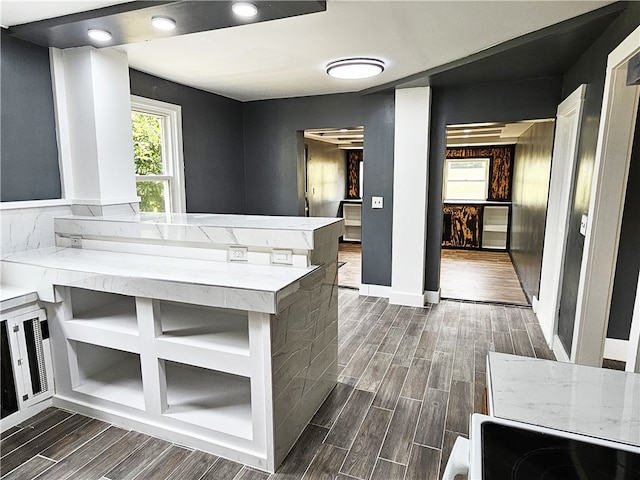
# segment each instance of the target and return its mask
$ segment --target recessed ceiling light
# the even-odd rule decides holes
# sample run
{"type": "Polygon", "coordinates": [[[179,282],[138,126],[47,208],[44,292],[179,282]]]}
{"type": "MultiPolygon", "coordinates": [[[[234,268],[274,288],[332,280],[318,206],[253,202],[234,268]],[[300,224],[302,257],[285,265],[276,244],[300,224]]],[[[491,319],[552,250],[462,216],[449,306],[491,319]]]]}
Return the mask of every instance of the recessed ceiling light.
{"type": "Polygon", "coordinates": [[[383,61],[377,59],[367,58],[351,58],[336,61],[329,63],[326,68],[327,74],[333,77],[343,79],[361,79],[375,76],[383,72],[385,65],[383,61]]]}
{"type": "Polygon", "coordinates": [[[161,16],[153,16],[151,20],[152,25],[159,30],[163,30],[167,31],[175,29],[176,25],[175,20],[169,17],[161,16]]]}
{"type": "Polygon", "coordinates": [[[256,15],[258,10],[254,4],[246,2],[237,2],[232,5],[232,11],[237,15],[243,17],[252,17],[256,15]]]}
{"type": "Polygon", "coordinates": [[[97,29],[89,29],[87,33],[90,38],[96,41],[101,42],[107,42],[111,40],[112,36],[109,31],[97,29]]]}

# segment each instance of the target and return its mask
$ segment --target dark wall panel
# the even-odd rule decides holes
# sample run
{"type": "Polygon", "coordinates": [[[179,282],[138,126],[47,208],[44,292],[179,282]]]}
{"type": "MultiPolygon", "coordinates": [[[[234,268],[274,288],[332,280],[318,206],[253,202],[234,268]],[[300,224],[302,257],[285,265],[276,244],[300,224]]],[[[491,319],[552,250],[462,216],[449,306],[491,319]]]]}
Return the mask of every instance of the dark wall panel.
{"type": "Polygon", "coordinates": [[[539,296],[539,290],[549,185],[555,122],[534,123],[520,138],[516,147],[513,186],[513,195],[510,243],[510,251],[514,266],[524,290],[530,302],[533,296],[539,296]]]}
{"type": "Polygon", "coordinates": [[[637,291],[638,276],[640,269],[640,188],[640,139],[640,111],[638,111],[635,128],[631,159],[620,238],[613,290],[607,337],[616,339],[629,340],[635,297],[632,293],[637,291]]]}
{"type": "Polygon", "coordinates": [[[185,86],[134,70],[130,70],[131,94],[179,105],[182,107],[183,150],[184,156],[187,212],[218,213],[245,213],[245,203],[242,122],[242,104],[234,100],[185,86]]]}
{"type": "Polygon", "coordinates": [[[562,79],[558,77],[553,77],[506,83],[433,88],[432,97],[432,121],[430,129],[430,144],[426,260],[425,283],[425,290],[437,292],[439,285],[440,245],[442,234],[442,192],[443,170],[446,146],[446,125],[495,121],[506,122],[535,119],[554,118],[561,97],[562,79]]]}
{"type": "MultiPolygon", "coordinates": [[[[569,223],[572,227],[568,232],[566,255],[561,293],[558,326],[558,334],[567,352],[570,353],[572,343],[577,300],[578,286],[585,238],[578,232],[581,216],[588,213],[592,179],[605,78],[608,54],[640,24],[640,2],[629,2],[626,10],[585,53],[574,66],[570,68],[564,77],[563,88],[564,99],[581,84],[587,84],[587,91],[584,104],[583,117],[578,149],[578,161],[574,183],[575,187],[569,223]]],[[[627,296],[633,294],[626,291],[627,296]]]]}
{"type": "Polygon", "coordinates": [[[364,181],[362,262],[363,266],[362,283],[389,286],[391,279],[391,248],[393,176],[394,100],[393,92],[373,95],[344,94],[251,102],[244,104],[244,122],[247,214],[302,215],[304,211],[302,164],[303,158],[303,145],[302,130],[313,128],[361,126],[365,126],[364,154],[365,170],[364,181]],[[369,209],[372,195],[385,197],[384,208],[375,210],[369,209]]]}
{"type": "Polygon", "coordinates": [[[17,201],[55,199],[61,198],[61,189],[55,124],[53,96],[48,49],[9,36],[4,29],[0,29],[0,69],[2,73],[0,82],[1,124],[0,132],[1,158],[0,168],[1,174],[0,192],[2,201],[17,201]]]}

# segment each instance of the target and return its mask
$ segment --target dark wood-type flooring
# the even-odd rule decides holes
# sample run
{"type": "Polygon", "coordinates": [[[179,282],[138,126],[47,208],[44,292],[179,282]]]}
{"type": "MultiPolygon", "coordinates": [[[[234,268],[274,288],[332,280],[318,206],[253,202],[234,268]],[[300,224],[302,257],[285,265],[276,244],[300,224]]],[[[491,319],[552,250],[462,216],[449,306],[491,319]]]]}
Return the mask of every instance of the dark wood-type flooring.
{"type": "Polygon", "coordinates": [[[510,258],[507,252],[452,249],[441,249],[441,296],[444,298],[474,301],[495,302],[516,305],[528,305],[528,301],[524,293],[510,258]]]}
{"type": "Polygon", "coordinates": [[[269,475],[228,460],[121,428],[81,415],[53,408],[39,414],[17,427],[2,432],[0,446],[0,472],[3,480],[50,479],[169,480],[334,480],[374,479],[391,480],[435,480],[439,478],[457,435],[467,436],[469,415],[481,410],[486,377],[485,356],[491,350],[533,357],[553,358],[530,308],[446,301],[432,307],[418,308],[389,305],[387,300],[360,296],[352,289],[339,289],[339,382],[276,474],[269,475]]]}

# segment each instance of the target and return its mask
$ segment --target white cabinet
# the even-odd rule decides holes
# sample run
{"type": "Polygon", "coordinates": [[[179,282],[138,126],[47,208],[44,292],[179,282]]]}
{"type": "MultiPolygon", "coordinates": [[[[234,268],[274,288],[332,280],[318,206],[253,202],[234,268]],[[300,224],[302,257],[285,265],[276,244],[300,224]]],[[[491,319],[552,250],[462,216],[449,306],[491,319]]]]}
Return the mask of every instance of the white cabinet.
{"type": "Polygon", "coordinates": [[[362,222],[361,221],[361,215],[362,207],[361,203],[343,203],[343,212],[345,231],[343,239],[347,241],[361,242],[362,238],[361,229],[362,222]]]}
{"type": "Polygon", "coordinates": [[[254,459],[223,450],[218,453],[264,469],[272,469],[266,450],[267,414],[265,406],[271,403],[264,382],[270,373],[264,358],[264,333],[261,328],[268,325],[270,316],[265,314],[118,294],[73,287],[57,287],[57,293],[63,301],[54,307],[57,319],[51,330],[56,348],[56,369],[61,374],[55,397],[76,407],[86,405],[95,413],[101,409],[100,419],[110,420],[108,412],[133,419],[131,427],[167,438],[166,431],[175,431],[177,435],[167,439],[177,442],[185,441],[179,434],[188,434],[190,445],[199,436],[208,442],[227,445],[230,450],[249,452],[254,459]],[[163,433],[150,429],[149,425],[161,426],[163,433]]]}
{"type": "Polygon", "coordinates": [[[13,309],[2,311],[0,327],[2,331],[2,345],[0,349],[2,354],[2,418],[0,426],[3,430],[12,427],[51,405],[50,399],[54,390],[51,354],[46,325],[46,312],[34,303],[13,309]]]}
{"type": "Polygon", "coordinates": [[[485,206],[483,212],[482,248],[489,249],[506,249],[507,245],[507,240],[509,217],[509,206],[485,206]]]}

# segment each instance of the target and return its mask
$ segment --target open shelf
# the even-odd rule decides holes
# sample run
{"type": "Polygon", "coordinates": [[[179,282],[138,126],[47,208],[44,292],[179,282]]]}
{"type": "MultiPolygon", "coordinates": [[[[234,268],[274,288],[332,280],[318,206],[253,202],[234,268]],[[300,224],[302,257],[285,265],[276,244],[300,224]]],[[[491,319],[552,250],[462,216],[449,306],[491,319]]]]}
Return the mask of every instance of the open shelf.
{"type": "Polygon", "coordinates": [[[172,342],[235,354],[249,356],[248,312],[234,311],[179,303],[160,301],[162,332],[159,340],[172,342]]]}
{"type": "Polygon", "coordinates": [[[485,206],[483,212],[482,248],[491,249],[499,249],[504,250],[507,246],[507,238],[509,218],[509,206],[485,206]]]}
{"type": "Polygon", "coordinates": [[[70,288],[73,318],[68,320],[72,323],[114,332],[138,336],[138,328],[136,315],[135,298],[122,295],[75,288],[70,288]]]}
{"type": "Polygon", "coordinates": [[[73,389],[77,392],[131,407],[144,410],[145,406],[139,355],[104,347],[73,341],[77,358],[78,374],[78,384],[73,389]]]}
{"type": "Polygon", "coordinates": [[[186,365],[175,362],[166,361],[167,398],[168,408],[164,415],[169,417],[245,439],[252,439],[251,393],[250,382],[248,378],[238,376],[186,365]]]}

